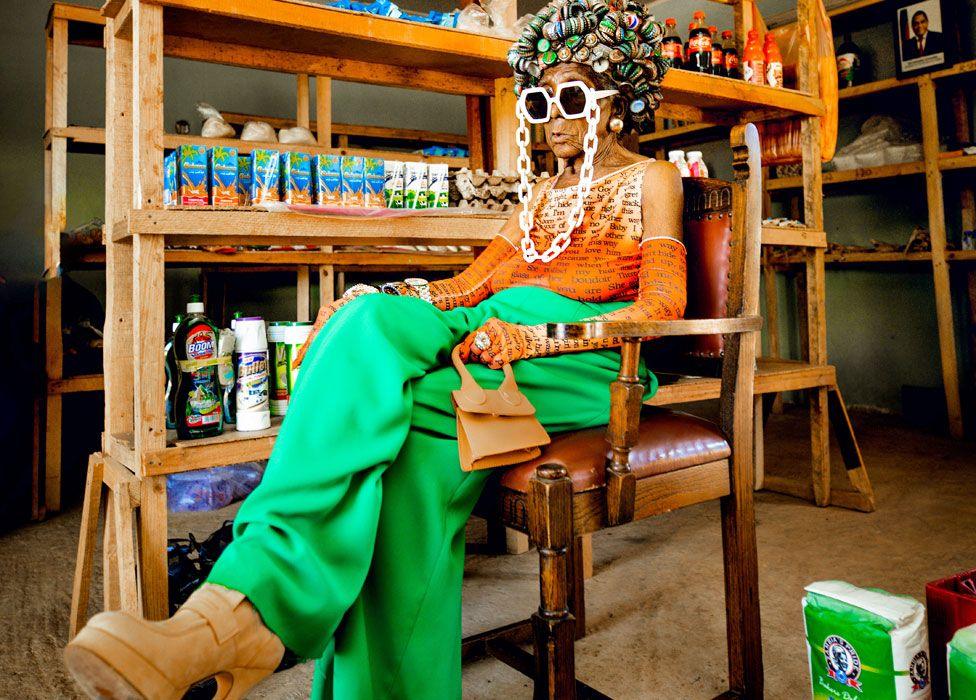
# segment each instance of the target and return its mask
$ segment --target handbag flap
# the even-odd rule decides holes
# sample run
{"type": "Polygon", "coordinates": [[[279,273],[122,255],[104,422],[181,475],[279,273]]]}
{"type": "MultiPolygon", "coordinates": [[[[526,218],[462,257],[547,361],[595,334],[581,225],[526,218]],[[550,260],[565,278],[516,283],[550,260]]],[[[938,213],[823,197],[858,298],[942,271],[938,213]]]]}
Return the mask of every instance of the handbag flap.
{"type": "MultiPolygon", "coordinates": [[[[456,404],[458,428],[458,438],[462,452],[467,452],[473,462],[489,456],[501,457],[510,453],[518,453],[550,443],[550,438],[541,424],[532,416],[512,416],[500,421],[492,414],[468,412],[456,404]]],[[[510,461],[504,462],[509,464],[525,460],[517,456],[510,461]]]]}
{"type": "Polygon", "coordinates": [[[463,410],[472,413],[506,416],[534,416],[535,408],[519,389],[510,365],[506,363],[503,367],[504,379],[496,390],[487,390],[478,385],[468,369],[461,361],[459,355],[459,348],[455,347],[452,353],[452,359],[462,381],[460,389],[453,391],[452,395],[457,406],[463,410]]]}

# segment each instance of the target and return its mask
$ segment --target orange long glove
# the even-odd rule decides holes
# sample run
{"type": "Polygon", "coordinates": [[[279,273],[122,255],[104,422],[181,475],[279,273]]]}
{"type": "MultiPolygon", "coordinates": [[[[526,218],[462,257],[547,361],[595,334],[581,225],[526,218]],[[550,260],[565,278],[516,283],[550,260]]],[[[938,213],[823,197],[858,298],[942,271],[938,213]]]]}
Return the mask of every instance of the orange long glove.
{"type": "MultiPolygon", "coordinates": [[[[634,304],[588,320],[617,321],[670,320],[682,318],[685,309],[687,296],[687,270],[686,251],[683,244],[671,238],[649,238],[642,242],[638,292],[634,304]]],[[[475,360],[498,370],[504,363],[527,358],[619,346],[623,341],[619,338],[593,339],[553,339],[547,337],[545,325],[529,326],[509,323],[493,318],[465,338],[460,347],[460,355],[464,362],[475,360]],[[474,340],[480,332],[487,333],[490,343],[487,349],[478,348],[474,340]]]]}
{"type": "MultiPolygon", "coordinates": [[[[494,271],[497,267],[514,256],[518,252],[515,246],[500,234],[494,238],[485,249],[464,271],[453,277],[429,283],[431,303],[444,311],[459,307],[471,307],[481,302],[489,296],[489,282],[494,271]]],[[[345,296],[321,307],[317,315],[310,335],[299,351],[294,362],[295,368],[301,364],[309,347],[320,330],[337,310],[360,294],[355,294],[349,297],[345,296]]],[[[401,295],[419,296],[415,289],[403,283],[398,283],[398,290],[401,295]]]]}

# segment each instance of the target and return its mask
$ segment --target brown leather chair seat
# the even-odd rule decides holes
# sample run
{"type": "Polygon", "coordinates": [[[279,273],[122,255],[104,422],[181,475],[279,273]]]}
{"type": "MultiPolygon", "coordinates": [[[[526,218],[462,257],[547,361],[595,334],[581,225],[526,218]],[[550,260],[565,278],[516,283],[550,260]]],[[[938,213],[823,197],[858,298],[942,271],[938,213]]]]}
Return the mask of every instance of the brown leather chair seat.
{"type": "MultiPolygon", "coordinates": [[[[731,453],[730,445],[714,423],[685,413],[654,407],[645,407],[642,412],[638,441],[630,453],[629,461],[632,472],[640,479],[728,458],[731,453]]],[[[538,458],[503,471],[499,484],[504,488],[527,493],[530,479],[541,464],[551,463],[562,465],[569,471],[575,493],[604,487],[605,469],[609,451],[605,436],[606,428],[600,427],[557,435],[538,458]]]]}

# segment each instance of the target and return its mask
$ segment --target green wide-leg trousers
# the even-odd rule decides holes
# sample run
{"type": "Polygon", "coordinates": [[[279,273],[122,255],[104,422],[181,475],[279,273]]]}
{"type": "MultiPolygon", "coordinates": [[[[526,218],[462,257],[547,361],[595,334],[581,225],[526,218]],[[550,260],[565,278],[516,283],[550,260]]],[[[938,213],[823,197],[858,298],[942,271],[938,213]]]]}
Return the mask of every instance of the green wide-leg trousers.
{"type": "MultiPolygon", "coordinates": [[[[318,659],[312,697],[358,700],[369,698],[459,698],[461,694],[461,597],[465,525],[491,471],[464,472],[459,468],[455,418],[449,394],[461,384],[449,358],[452,348],[491,317],[522,324],[579,320],[621,307],[621,303],[595,304],[576,301],[536,287],[520,287],[502,291],[476,306],[444,312],[417,298],[369,295],[353,300],[333,316],[311,346],[262,483],[242,504],[234,524],[234,539],[214,566],[209,581],[244,593],[284,644],[302,657],[318,659]]],[[[551,434],[605,424],[609,413],[609,385],[619,369],[619,352],[603,350],[524,360],[512,365],[520,387],[536,407],[538,417],[551,434]]],[[[498,386],[502,372],[471,364],[472,375],[485,387],[498,386]]],[[[648,395],[656,389],[656,378],[644,372],[648,395]]]]}

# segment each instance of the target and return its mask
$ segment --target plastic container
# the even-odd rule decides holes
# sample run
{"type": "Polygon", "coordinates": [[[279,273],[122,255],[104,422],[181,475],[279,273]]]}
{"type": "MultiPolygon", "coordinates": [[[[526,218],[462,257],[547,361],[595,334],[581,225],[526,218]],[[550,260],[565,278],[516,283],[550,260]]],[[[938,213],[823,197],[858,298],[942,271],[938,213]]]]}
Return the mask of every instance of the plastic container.
{"type": "Polygon", "coordinates": [[[167,508],[173,512],[211,511],[219,509],[244,498],[254,490],[262,479],[265,463],[250,462],[218,467],[167,475],[167,508]]]}
{"type": "Polygon", "coordinates": [[[684,67],[684,51],[682,42],[676,30],[676,19],[672,17],[665,20],[666,32],[661,44],[662,56],[671,60],[672,66],[679,69],[684,67]]]}
{"type": "Polygon", "coordinates": [[[179,439],[193,439],[219,435],[223,428],[222,391],[218,374],[218,330],[204,314],[204,306],[199,295],[192,295],[187,306],[187,314],[174,333],[173,345],[177,367],[174,406],[176,428],[179,439]]]}
{"type": "Polygon", "coordinates": [[[972,569],[926,584],[926,601],[928,613],[928,628],[932,660],[932,679],[933,697],[941,699],[947,697],[946,658],[946,645],[961,628],[976,624],[976,569],[972,569]]]}
{"type": "Polygon", "coordinates": [[[766,84],[772,87],[779,88],[783,88],[783,60],[778,46],[776,42],[775,37],[772,33],[767,33],[763,50],[765,63],[766,80],[766,84]]]}
{"type": "Polygon", "coordinates": [[[722,34],[724,61],[724,76],[737,79],[741,78],[740,58],[733,39],[733,34],[731,30],[724,30],[722,34]]]}
{"type": "Polygon", "coordinates": [[[703,160],[703,155],[701,151],[689,151],[687,154],[687,161],[690,174],[691,177],[706,178],[710,176],[708,170],[703,160]]]}
{"type": "Polygon", "coordinates": [[[947,648],[949,683],[949,696],[954,699],[976,698],[976,625],[972,625],[956,632],[947,648]]]}
{"type": "Polygon", "coordinates": [[[166,418],[166,425],[167,429],[176,429],[176,422],[174,408],[174,399],[175,395],[174,384],[174,378],[178,370],[176,364],[175,355],[173,351],[173,339],[177,328],[184,317],[183,314],[177,314],[171,327],[171,335],[164,345],[164,356],[165,360],[164,364],[166,379],[165,396],[166,418]]]}
{"type": "Polygon", "coordinates": [[[724,76],[724,53],[723,44],[716,26],[709,26],[709,32],[712,38],[712,50],[711,73],[714,75],[724,76]]]}
{"type": "Polygon", "coordinates": [[[763,48],[759,40],[759,34],[757,30],[749,30],[747,42],[743,51],[742,63],[743,67],[743,79],[747,82],[758,85],[765,85],[765,57],[763,52],[763,48]]]}
{"type": "Polygon", "coordinates": [[[236,393],[236,425],[238,431],[254,431],[270,428],[269,381],[269,359],[267,335],[264,320],[259,317],[246,317],[237,319],[234,328],[235,339],[236,393]]]}
{"type": "Polygon", "coordinates": [[[712,35],[705,23],[705,13],[697,10],[693,15],[694,20],[689,27],[688,49],[686,58],[688,62],[688,69],[695,72],[710,74],[712,70],[712,35]]]}
{"type": "Polygon", "coordinates": [[[293,364],[299,350],[312,332],[312,323],[304,322],[273,322],[268,325],[267,337],[270,353],[270,411],[272,416],[286,416],[290,399],[296,385],[299,371],[293,364]]]}
{"type": "Polygon", "coordinates": [[[690,177],[691,175],[689,165],[685,157],[685,152],[681,150],[673,150],[668,152],[668,160],[677,167],[682,177],[690,177]]]}

